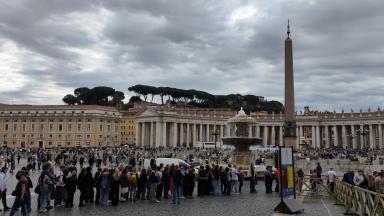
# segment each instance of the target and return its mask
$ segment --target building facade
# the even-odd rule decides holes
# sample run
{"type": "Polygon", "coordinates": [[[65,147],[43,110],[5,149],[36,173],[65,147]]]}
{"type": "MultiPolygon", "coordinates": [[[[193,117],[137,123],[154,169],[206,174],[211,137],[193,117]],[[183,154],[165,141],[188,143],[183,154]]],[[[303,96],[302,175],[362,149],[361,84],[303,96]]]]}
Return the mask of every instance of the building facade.
{"type": "MultiPolygon", "coordinates": [[[[217,141],[221,143],[221,138],[228,134],[228,129],[226,125],[227,120],[236,113],[225,109],[178,108],[172,107],[160,106],[158,107],[149,107],[137,116],[136,140],[138,146],[159,147],[195,146],[200,142],[212,142],[216,139],[212,132],[217,130],[218,134],[217,141]]],[[[318,149],[336,148],[353,149],[383,149],[383,135],[384,113],[382,110],[362,112],[344,112],[338,113],[332,112],[311,112],[307,106],[304,113],[296,114],[297,129],[296,147],[299,149],[304,147],[318,149]]],[[[250,128],[251,136],[259,137],[263,139],[263,146],[277,146],[283,144],[284,122],[284,114],[269,114],[263,113],[251,113],[251,117],[255,118],[257,125],[250,128]]]]}
{"type": "Polygon", "coordinates": [[[77,147],[75,146],[88,147],[116,146],[121,144],[121,115],[116,108],[93,105],[80,105],[76,106],[60,105],[44,105],[40,106],[28,105],[0,105],[0,144],[2,147],[17,148],[43,148],[66,147],[77,147]]]}

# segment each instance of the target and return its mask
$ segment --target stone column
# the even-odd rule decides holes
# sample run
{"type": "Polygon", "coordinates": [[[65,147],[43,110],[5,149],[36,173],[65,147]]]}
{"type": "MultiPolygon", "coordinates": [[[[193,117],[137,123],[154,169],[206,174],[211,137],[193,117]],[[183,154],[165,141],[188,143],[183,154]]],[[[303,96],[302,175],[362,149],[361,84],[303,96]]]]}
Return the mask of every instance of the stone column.
{"type": "Polygon", "coordinates": [[[226,134],[227,132],[226,136],[229,137],[231,136],[230,131],[230,127],[228,124],[226,127],[226,132],[227,130],[226,134]]]}
{"type": "Polygon", "coordinates": [[[165,147],[169,146],[167,144],[167,122],[164,121],[163,123],[162,134],[162,141],[161,146],[159,142],[159,146],[165,147]]]}
{"type": "Polygon", "coordinates": [[[186,146],[189,147],[190,141],[190,125],[191,124],[187,123],[186,132],[187,133],[186,136],[186,146]]]}
{"type": "Polygon", "coordinates": [[[154,135],[154,130],[155,130],[154,126],[154,122],[150,122],[149,124],[150,128],[149,141],[149,146],[152,147],[153,147],[154,139],[153,141],[154,135]]]}
{"type": "Polygon", "coordinates": [[[356,134],[355,127],[354,125],[351,125],[352,142],[352,145],[353,149],[357,149],[357,138],[356,134]]]}
{"type": "Polygon", "coordinates": [[[337,125],[335,125],[333,126],[334,134],[334,146],[337,147],[339,146],[338,137],[337,125]]]}
{"type": "Polygon", "coordinates": [[[248,131],[249,135],[248,133],[250,139],[252,136],[252,127],[250,124],[248,129],[249,133],[248,131]]]}
{"type": "Polygon", "coordinates": [[[173,127],[173,147],[176,147],[177,146],[178,136],[178,124],[179,123],[175,122],[173,124],[174,129],[173,127]]]}
{"type": "Polygon", "coordinates": [[[373,131],[373,127],[371,123],[369,126],[369,148],[371,149],[375,149],[374,140],[373,131]]]}
{"type": "MultiPolygon", "coordinates": [[[[364,148],[365,146],[365,142],[364,144],[365,139],[364,141],[364,136],[361,134],[360,137],[360,149],[364,148]]],[[[363,125],[360,125],[360,129],[361,133],[364,131],[364,129],[363,125]]]]}
{"type": "Polygon", "coordinates": [[[383,136],[382,125],[380,122],[378,126],[379,140],[379,148],[382,149],[384,148],[383,143],[383,136]]]}
{"type": "Polygon", "coordinates": [[[193,124],[193,133],[192,146],[195,147],[195,145],[197,138],[197,133],[196,135],[197,129],[197,125],[195,124],[193,124]]]}
{"type": "Polygon", "coordinates": [[[160,144],[162,139],[163,132],[162,134],[161,128],[162,130],[161,126],[161,122],[159,121],[158,121],[156,123],[156,134],[155,145],[153,146],[157,147],[161,145],[160,144]]]}
{"type": "Polygon", "coordinates": [[[142,145],[140,146],[146,146],[146,145],[145,141],[146,143],[145,136],[145,122],[143,122],[142,125],[141,136],[142,138],[141,139],[142,145]]]}
{"type": "Polygon", "coordinates": [[[304,126],[299,126],[299,145],[302,144],[303,132],[303,130],[304,126]]]}
{"type": "Polygon", "coordinates": [[[296,136],[297,134],[296,141],[296,146],[299,146],[300,140],[300,132],[299,134],[300,128],[299,130],[300,126],[297,126],[296,129],[296,136]]]}
{"type": "Polygon", "coordinates": [[[266,146],[267,146],[268,142],[268,126],[265,125],[264,128],[263,141],[263,145],[266,146]]]}
{"type": "Polygon", "coordinates": [[[206,142],[209,142],[210,141],[209,137],[210,139],[209,132],[209,124],[207,124],[206,127],[206,142]]]}
{"type": "Polygon", "coordinates": [[[258,124],[256,127],[256,137],[259,138],[260,138],[260,127],[258,124]]]}
{"type": "Polygon", "coordinates": [[[203,126],[204,125],[200,124],[199,135],[199,141],[202,142],[203,142],[203,126]]]}
{"type": "Polygon", "coordinates": [[[329,130],[328,126],[325,126],[325,144],[326,148],[330,148],[329,135],[329,130]]]}
{"type": "Polygon", "coordinates": [[[346,130],[345,125],[342,125],[342,147],[345,149],[349,148],[348,147],[347,143],[346,130]]]}
{"type": "Polygon", "coordinates": [[[139,135],[141,135],[140,132],[141,123],[138,122],[136,126],[136,131],[135,138],[136,136],[135,140],[136,139],[135,143],[137,147],[140,146],[141,146],[140,139],[141,136],[139,135]]]}
{"type": "Polygon", "coordinates": [[[180,123],[180,146],[183,146],[184,142],[184,123],[180,123]]]}
{"type": "Polygon", "coordinates": [[[312,145],[313,148],[316,148],[316,132],[315,134],[316,130],[315,132],[315,126],[312,125],[311,129],[311,133],[312,145]]]}
{"type": "Polygon", "coordinates": [[[320,130],[320,126],[316,126],[316,147],[321,148],[321,137],[320,130]]]}
{"type": "Polygon", "coordinates": [[[271,128],[271,145],[274,146],[275,146],[275,139],[276,141],[275,136],[275,127],[274,124],[271,128]]]}
{"type": "Polygon", "coordinates": [[[279,146],[283,146],[283,126],[279,126],[279,146]]]}

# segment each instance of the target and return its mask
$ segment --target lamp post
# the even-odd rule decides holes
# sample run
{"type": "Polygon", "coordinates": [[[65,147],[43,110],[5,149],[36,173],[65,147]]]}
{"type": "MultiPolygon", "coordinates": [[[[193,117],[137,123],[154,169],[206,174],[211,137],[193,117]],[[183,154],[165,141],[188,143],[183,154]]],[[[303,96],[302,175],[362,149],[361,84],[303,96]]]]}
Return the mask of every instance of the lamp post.
{"type": "Polygon", "coordinates": [[[213,129],[210,133],[210,135],[214,136],[215,151],[217,151],[217,145],[216,147],[217,141],[217,136],[221,134],[220,133],[218,129],[214,130],[213,129]]]}

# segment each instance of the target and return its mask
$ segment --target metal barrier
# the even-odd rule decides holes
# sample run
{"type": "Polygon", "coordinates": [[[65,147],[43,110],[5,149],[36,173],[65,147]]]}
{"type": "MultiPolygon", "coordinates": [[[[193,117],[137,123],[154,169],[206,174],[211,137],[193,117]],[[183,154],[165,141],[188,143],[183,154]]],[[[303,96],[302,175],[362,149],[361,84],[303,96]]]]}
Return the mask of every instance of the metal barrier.
{"type": "Polygon", "coordinates": [[[337,204],[341,204],[345,206],[347,210],[345,215],[380,216],[384,216],[384,194],[374,192],[358,187],[349,184],[338,180],[335,186],[335,197],[337,204]]]}
{"type": "Polygon", "coordinates": [[[296,176],[296,187],[297,195],[300,196],[304,196],[314,198],[320,198],[329,197],[331,193],[330,194],[330,189],[327,184],[327,180],[326,176],[322,176],[322,178],[316,178],[312,177],[309,175],[305,175],[302,179],[296,176]]]}

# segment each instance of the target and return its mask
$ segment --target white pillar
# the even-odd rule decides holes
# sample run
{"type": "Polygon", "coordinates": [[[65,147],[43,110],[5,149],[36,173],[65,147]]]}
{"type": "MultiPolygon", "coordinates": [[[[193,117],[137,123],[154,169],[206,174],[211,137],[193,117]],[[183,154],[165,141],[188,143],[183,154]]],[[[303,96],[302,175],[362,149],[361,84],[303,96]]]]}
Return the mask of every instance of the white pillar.
{"type": "Polygon", "coordinates": [[[192,146],[195,147],[195,145],[197,138],[197,133],[196,135],[197,129],[197,125],[195,124],[193,124],[193,133],[192,146]]]}
{"type": "Polygon", "coordinates": [[[296,129],[296,147],[299,148],[300,140],[300,128],[299,130],[300,126],[297,126],[296,129]]]}
{"type": "Polygon", "coordinates": [[[209,137],[210,139],[209,134],[209,124],[206,124],[206,142],[209,142],[210,141],[209,137]]]}
{"type": "Polygon", "coordinates": [[[311,135],[312,141],[312,148],[316,148],[316,135],[315,126],[312,125],[311,129],[311,133],[312,137],[311,135]]]}
{"type": "Polygon", "coordinates": [[[141,139],[142,145],[140,146],[145,146],[146,145],[145,141],[146,143],[145,138],[145,122],[143,122],[142,125],[141,136],[142,138],[141,139]]]}
{"type": "Polygon", "coordinates": [[[321,146],[321,137],[320,130],[320,126],[316,126],[316,147],[320,148],[321,146]]]}
{"type": "Polygon", "coordinates": [[[186,128],[186,134],[187,132],[186,137],[186,146],[189,147],[190,141],[190,125],[188,122],[186,128]]]}
{"type": "Polygon", "coordinates": [[[175,122],[173,124],[174,129],[173,127],[174,131],[173,132],[173,147],[176,147],[177,146],[178,136],[178,124],[179,123],[175,122]]]}
{"type": "Polygon", "coordinates": [[[160,146],[165,147],[167,146],[167,122],[163,122],[162,135],[162,142],[160,146]]]}
{"type": "Polygon", "coordinates": [[[203,124],[200,124],[199,137],[199,141],[202,142],[203,142],[203,124]]]}
{"type": "Polygon", "coordinates": [[[150,128],[149,141],[149,145],[150,147],[154,147],[156,145],[153,145],[154,141],[153,139],[154,137],[154,129],[155,131],[154,126],[154,122],[150,122],[149,124],[150,128]]]}
{"type": "Polygon", "coordinates": [[[369,127],[369,147],[370,149],[374,149],[375,148],[374,143],[373,128],[372,124],[370,124],[369,127]]]}
{"type": "Polygon", "coordinates": [[[221,147],[223,143],[222,144],[222,139],[224,136],[224,125],[221,125],[220,139],[221,147]]]}
{"type": "Polygon", "coordinates": [[[252,126],[250,125],[249,124],[248,131],[249,134],[248,135],[250,139],[252,136],[252,126]]]}
{"type": "Polygon", "coordinates": [[[334,146],[337,147],[339,146],[338,137],[337,125],[335,125],[333,126],[334,136],[334,146]]]}
{"type": "Polygon", "coordinates": [[[352,145],[353,149],[357,149],[357,137],[355,129],[355,126],[353,125],[351,125],[352,142],[352,145]]]}
{"type": "Polygon", "coordinates": [[[364,140],[365,142],[364,137],[362,134],[364,132],[364,128],[363,125],[360,125],[360,133],[361,131],[360,140],[360,149],[364,148],[365,146],[364,140]]]}
{"type": "Polygon", "coordinates": [[[226,131],[226,136],[229,137],[231,136],[230,131],[230,126],[228,125],[226,125],[226,129],[227,133],[226,131]]]}
{"type": "Polygon", "coordinates": [[[259,138],[260,138],[260,127],[258,124],[256,127],[256,137],[259,138]]]}
{"type": "Polygon", "coordinates": [[[302,141],[303,135],[303,130],[304,126],[299,126],[299,145],[303,143],[302,141]]]}
{"type": "Polygon", "coordinates": [[[283,126],[279,126],[279,146],[283,146],[283,126]]]}
{"type": "Polygon", "coordinates": [[[346,130],[345,125],[342,125],[342,147],[345,149],[349,148],[348,147],[347,143],[346,130]]]}
{"type": "Polygon", "coordinates": [[[268,126],[264,126],[263,141],[263,145],[266,146],[267,146],[268,140],[268,126]]]}
{"type": "Polygon", "coordinates": [[[325,148],[329,148],[330,147],[329,142],[329,135],[328,126],[326,126],[328,125],[324,126],[325,134],[324,132],[325,136],[325,148]]]}
{"type": "Polygon", "coordinates": [[[275,146],[275,139],[276,141],[275,136],[275,126],[272,126],[271,129],[271,145],[274,146],[275,146]]]}
{"type": "Polygon", "coordinates": [[[155,144],[154,146],[156,147],[161,146],[161,144],[160,146],[162,134],[161,127],[161,123],[162,122],[158,121],[156,123],[156,135],[155,144]]]}
{"type": "Polygon", "coordinates": [[[137,147],[141,145],[140,140],[140,134],[141,136],[140,132],[140,128],[141,124],[140,126],[141,123],[137,122],[136,127],[136,132],[135,136],[136,138],[135,143],[137,147]]]}
{"type": "Polygon", "coordinates": [[[379,148],[382,149],[384,148],[383,143],[382,125],[380,122],[378,126],[379,138],[379,148]]]}
{"type": "Polygon", "coordinates": [[[180,146],[182,147],[184,143],[184,124],[182,123],[181,122],[179,128],[180,126],[180,146]]]}

